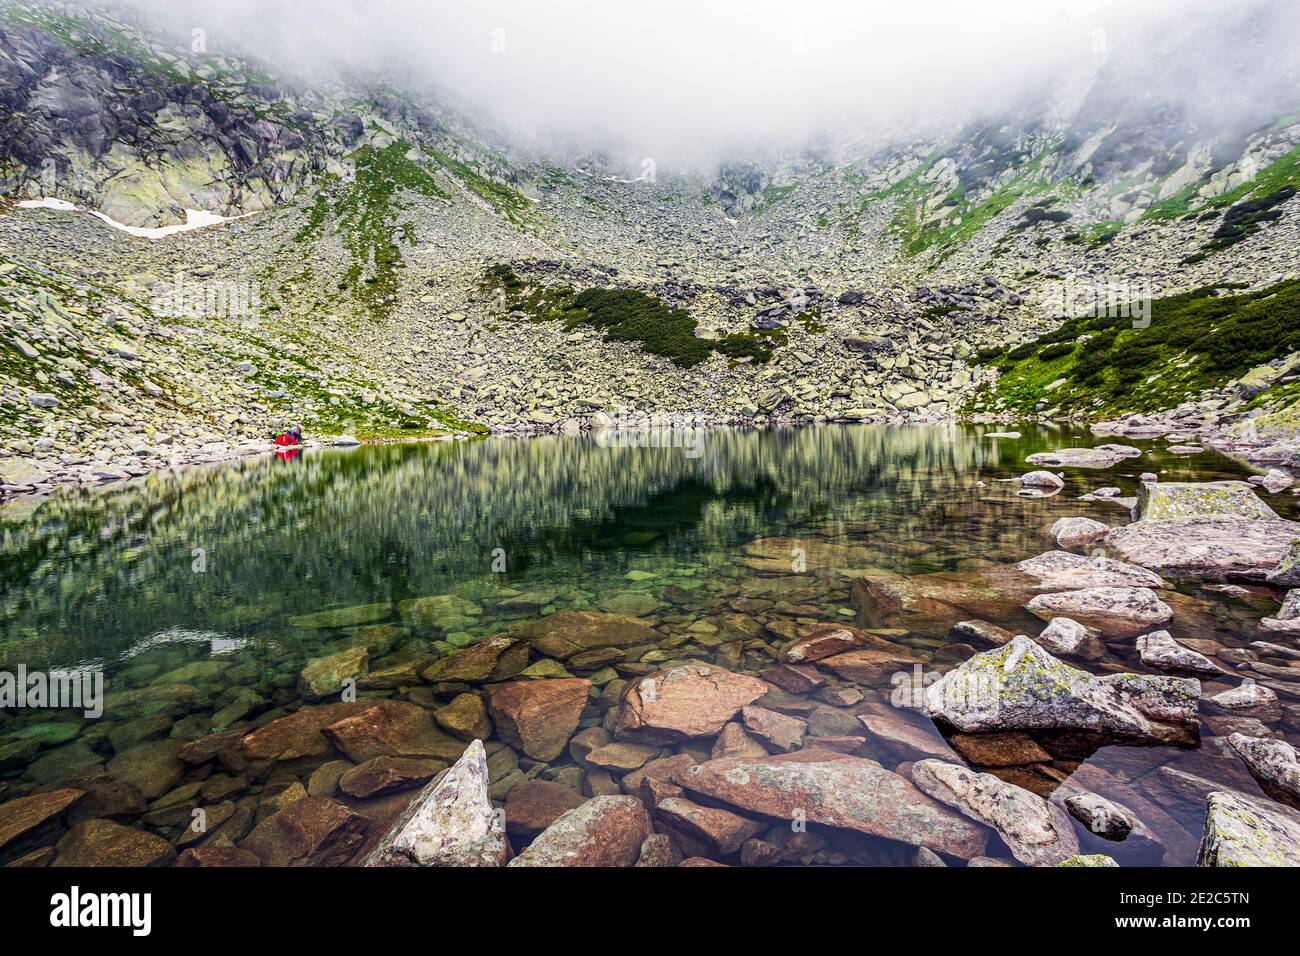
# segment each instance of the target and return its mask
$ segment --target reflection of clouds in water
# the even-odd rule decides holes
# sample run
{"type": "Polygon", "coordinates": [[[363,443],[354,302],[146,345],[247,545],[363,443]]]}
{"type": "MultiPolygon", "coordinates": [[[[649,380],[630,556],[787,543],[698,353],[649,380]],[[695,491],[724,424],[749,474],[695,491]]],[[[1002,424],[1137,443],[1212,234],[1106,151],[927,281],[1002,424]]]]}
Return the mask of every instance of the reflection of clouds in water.
{"type": "Polygon", "coordinates": [[[188,630],[180,627],[173,627],[153,634],[135,643],[120,655],[124,659],[129,659],[156,647],[179,643],[207,644],[210,656],[216,656],[246,648],[251,642],[245,638],[233,638],[217,632],[188,630]]]}

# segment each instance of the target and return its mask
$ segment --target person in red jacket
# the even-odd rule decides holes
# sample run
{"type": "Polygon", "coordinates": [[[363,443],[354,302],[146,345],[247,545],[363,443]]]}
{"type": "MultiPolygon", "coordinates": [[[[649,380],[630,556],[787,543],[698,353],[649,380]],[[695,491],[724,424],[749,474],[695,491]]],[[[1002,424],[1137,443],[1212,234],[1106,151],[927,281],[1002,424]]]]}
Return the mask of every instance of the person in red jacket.
{"type": "Polygon", "coordinates": [[[300,446],[302,443],[302,429],[300,425],[295,425],[279,435],[274,439],[274,443],[278,446],[300,446]]]}
{"type": "Polygon", "coordinates": [[[296,425],[274,438],[274,443],[277,447],[276,456],[283,461],[291,461],[297,459],[301,454],[301,448],[303,435],[302,426],[296,425]]]}

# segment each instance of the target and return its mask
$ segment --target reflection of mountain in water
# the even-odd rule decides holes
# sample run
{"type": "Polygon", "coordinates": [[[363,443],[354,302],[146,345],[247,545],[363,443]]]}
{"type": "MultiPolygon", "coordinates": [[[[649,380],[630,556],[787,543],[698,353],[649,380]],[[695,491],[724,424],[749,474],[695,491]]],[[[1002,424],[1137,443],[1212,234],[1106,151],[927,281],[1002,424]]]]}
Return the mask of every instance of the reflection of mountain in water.
{"type": "Polygon", "coordinates": [[[690,458],[682,448],[605,447],[591,436],[489,439],[481,442],[362,448],[346,454],[318,453],[291,467],[265,460],[149,478],[138,484],[56,496],[22,513],[0,510],[3,658],[66,661],[116,653],[144,635],[174,626],[230,631],[261,627],[275,615],[443,592],[455,582],[488,576],[494,548],[504,549],[509,573],[492,579],[518,588],[536,576],[558,580],[586,573],[629,552],[663,552],[666,558],[729,550],[748,538],[815,526],[833,529],[845,522],[870,526],[883,541],[938,542],[961,520],[970,544],[995,541],[1017,517],[986,503],[973,484],[979,474],[1019,474],[1024,455],[1050,446],[1045,435],[1013,443],[984,440],[970,427],[888,429],[863,425],[703,433],[703,456],[690,458]]]}

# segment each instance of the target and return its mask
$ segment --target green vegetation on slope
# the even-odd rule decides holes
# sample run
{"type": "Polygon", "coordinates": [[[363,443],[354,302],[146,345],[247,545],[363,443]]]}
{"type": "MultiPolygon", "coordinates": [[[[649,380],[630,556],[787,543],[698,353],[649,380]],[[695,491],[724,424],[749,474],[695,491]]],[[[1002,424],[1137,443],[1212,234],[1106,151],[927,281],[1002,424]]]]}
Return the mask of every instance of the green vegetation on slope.
{"type": "Polygon", "coordinates": [[[680,367],[690,368],[707,360],[715,353],[737,360],[768,361],[777,342],[773,337],[753,334],[733,334],[714,339],[696,338],[697,322],[686,309],[668,307],[653,295],[636,290],[594,288],[578,291],[568,287],[546,289],[528,286],[507,264],[497,264],[487,269],[481,288],[488,297],[505,295],[504,308],[509,311],[521,311],[535,321],[563,321],[568,329],[583,325],[601,329],[608,340],[638,342],[648,352],[668,358],[680,367]]]}
{"type": "Polygon", "coordinates": [[[1116,316],[1077,317],[1036,340],[1010,349],[989,349],[977,353],[977,361],[995,366],[1001,374],[996,384],[975,396],[966,411],[1006,411],[1031,415],[1042,400],[1061,410],[1100,415],[1169,408],[1208,388],[1218,387],[1256,366],[1300,350],[1300,280],[1291,280],[1251,292],[1238,292],[1239,286],[1206,287],[1152,301],[1150,327],[1134,328],[1132,318],[1116,316]]]}
{"type": "MultiPolygon", "coordinates": [[[[329,217],[333,218],[349,252],[350,265],[339,288],[352,290],[374,319],[386,318],[396,303],[400,271],[404,266],[396,226],[402,208],[397,194],[404,190],[431,198],[446,199],[450,198],[425,169],[406,156],[413,148],[408,142],[397,140],[382,148],[366,145],[354,152],[355,177],[345,184],[334,178],[324,183],[307,212],[308,222],[294,238],[303,243],[319,237],[329,217]]],[[[410,246],[415,241],[411,229],[403,229],[399,240],[410,246]]]]}

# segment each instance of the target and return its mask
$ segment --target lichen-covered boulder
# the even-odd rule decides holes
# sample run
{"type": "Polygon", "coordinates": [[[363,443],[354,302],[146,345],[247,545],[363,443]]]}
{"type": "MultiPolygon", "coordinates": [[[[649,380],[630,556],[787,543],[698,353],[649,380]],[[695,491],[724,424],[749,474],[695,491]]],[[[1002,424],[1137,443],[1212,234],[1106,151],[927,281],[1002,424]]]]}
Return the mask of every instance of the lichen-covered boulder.
{"type": "Polygon", "coordinates": [[[1027,637],[1018,636],[1006,646],[977,654],[926,689],[925,706],[932,719],[963,733],[1019,731],[1067,731],[1114,743],[1149,744],[1190,744],[1198,740],[1200,686],[1197,680],[1153,675],[1116,674],[1098,677],[1063,663],[1027,637]]]}
{"type": "Polygon", "coordinates": [[[1209,794],[1207,816],[1196,862],[1198,866],[1300,867],[1300,813],[1280,805],[1269,805],[1236,792],[1218,791],[1209,794]]]}
{"type": "Polygon", "coordinates": [[[1150,482],[1139,485],[1136,509],[1139,521],[1162,521],[1206,518],[1277,519],[1278,515],[1256,495],[1253,488],[1247,481],[1215,481],[1211,482],[1150,482]]]}

